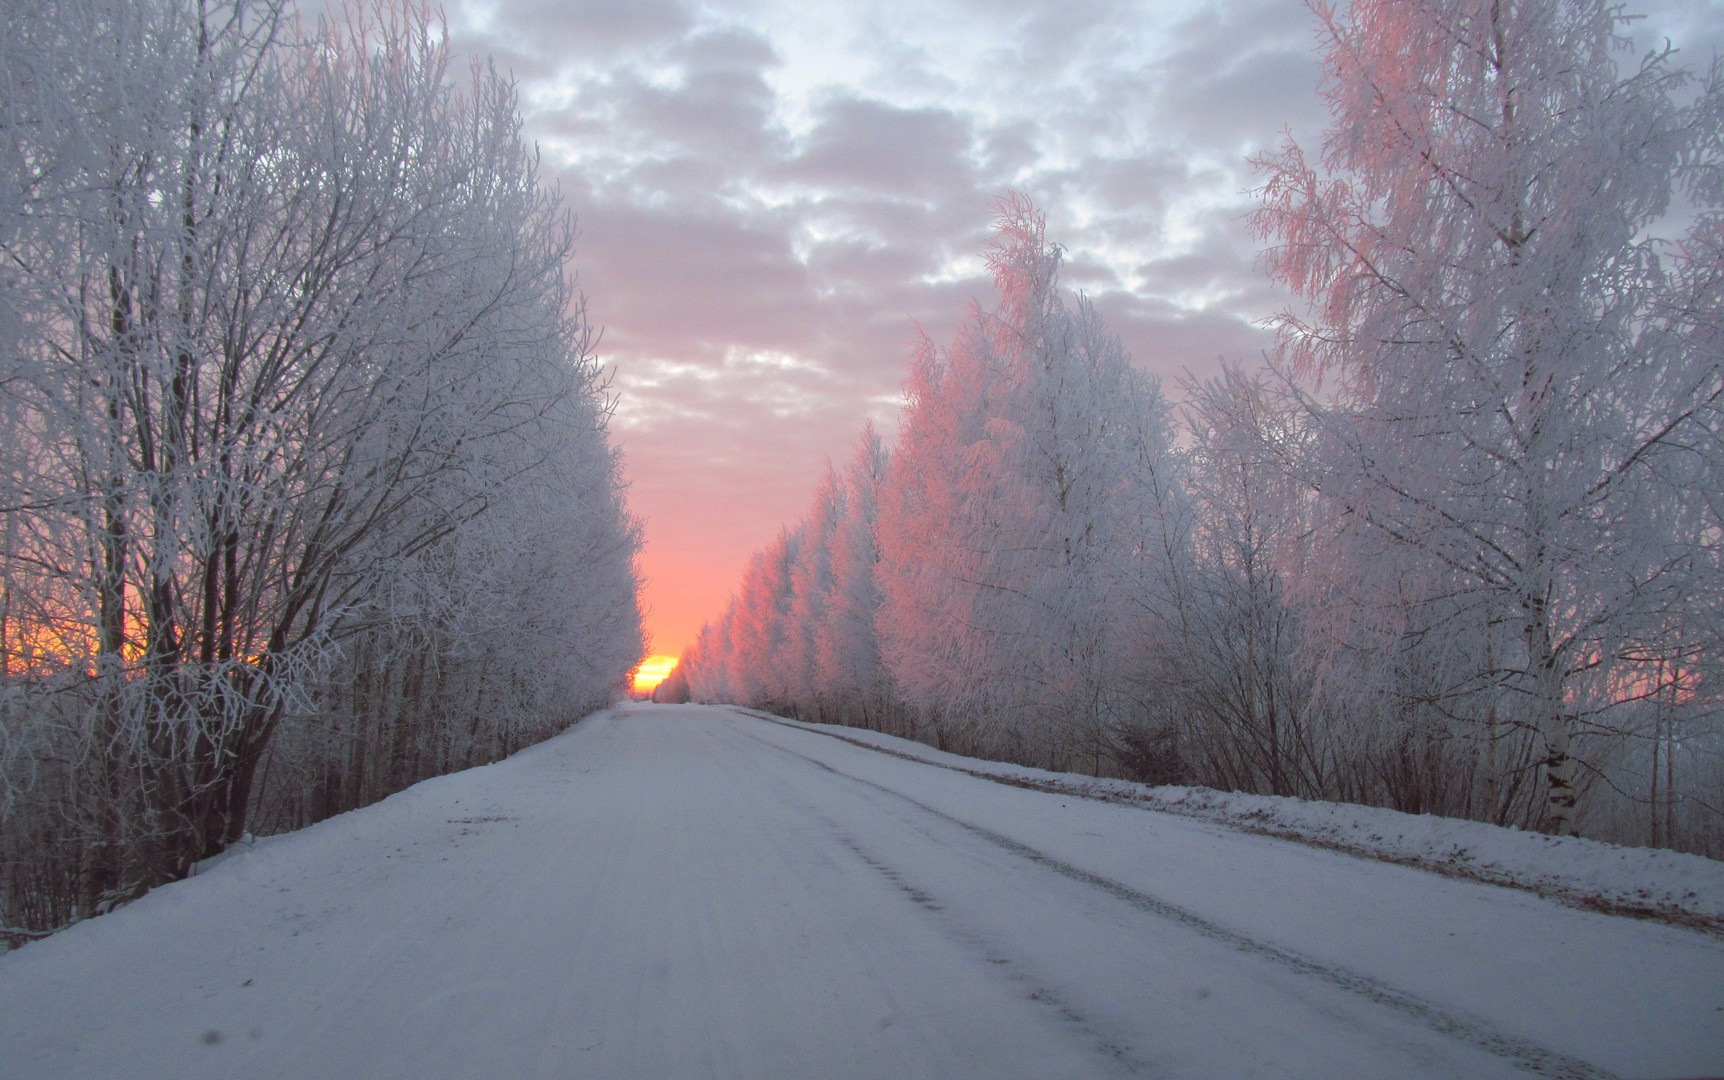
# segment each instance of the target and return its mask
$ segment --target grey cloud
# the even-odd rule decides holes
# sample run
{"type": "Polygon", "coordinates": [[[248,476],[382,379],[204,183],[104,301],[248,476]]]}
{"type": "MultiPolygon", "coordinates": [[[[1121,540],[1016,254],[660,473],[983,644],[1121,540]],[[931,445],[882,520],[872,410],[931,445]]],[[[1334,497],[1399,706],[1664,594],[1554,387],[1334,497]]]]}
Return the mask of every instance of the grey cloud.
{"type": "Polygon", "coordinates": [[[538,45],[537,53],[554,48],[553,57],[613,55],[616,50],[646,48],[682,39],[695,24],[689,5],[678,0],[503,0],[494,6],[494,17],[502,34],[538,45]]]}
{"type": "Polygon", "coordinates": [[[684,0],[452,0],[444,6],[457,47],[465,54],[490,57],[501,69],[524,81],[555,78],[572,64],[593,61],[615,63],[620,57],[646,53],[683,39],[696,23],[684,0]]]}
{"type": "Polygon", "coordinates": [[[1124,291],[1125,285],[1118,273],[1111,265],[1098,259],[1080,256],[1067,258],[1062,265],[1061,281],[1068,289],[1091,295],[1124,291]]]}
{"type": "Polygon", "coordinates": [[[944,109],[905,109],[876,101],[839,97],[822,104],[816,126],[797,155],[784,167],[785,178],[803,183],[853,191],[860,190],[905,197],[931,199],[975,190],[975,173],[969,157],[973,134],[967,117],[944,109]]]}
{"type": "Polygon", "coordinates": [[[1035,165],[1039,156],[1038,145],[1040,133],[1036,124],[1025,118],[1004,125],[987,129],[977,141],[974,151],[974,160],[985,183],[1008,185],[1016,182],[1020,176],[1035,165]]]}
{"type": "Polygon", "coordinates": [[[942,58],[932,54],[921,45],[899,38],[889,25],[876,21],[868,32],[872,42],[877,42],[877,51],[872,60],[872,69],[865,83],[871,86],[889,87],[895,96],[905,100],[914,99],[929,101],[950,100],[961,95],[963,88],[942,65],[942,58]]]}
{"type": "Polygon", "coordinates": [[[1135,4],[1109,0],[956,0],[954,6],[970,12],[973,19],[1003,41],[997,57],[1002,65],[1016,69],[1013,77],[1054,78],[1067,65],[1093,66],[1100,57],[1135,45],[1128,31],[1139,21],[1135,4]]]}
{"type": "Polygon", "coordinates": [[[1194,143],[1233,157],[1248,143],[1260,146],[1273,143],[1288,125],[1306,139],[1318,135],[1326,118],[1316,91],[1321,72],[1313,16],[1303,6],[1279,0],[1238,0],[1206,8],[1178,28],[1175,49],[1154,69],[1160,90],[1158,112],[1194,143]]]}
{"type": "MultiPolygon", "coordinates": [[[[657,172],[639,167],[682,159],[723,168],[724,176],[701,175],[701,182],[732,186],[750,178],[783,152],[783,135],[774,122],[776,100],[765,74],[778,60],[769,43],[757,35],[738,31],[700,32],[647,61],[623,63],[609,69],[573,68],[560,77],[569,90],[567,103],[534,117],[538,128],[563,138],[575,167],[640,182],[654,177],[700,176],[699,168],[657,172]]],[[[716,187],[669,190],[658,194],[695,198],[717,194],[716,187]]]]}
{"type": "Polygon", "coordinates": [[[731,28],[698,32],[668,51],[665,59],[681,71],[681,79],[669,87],[636,83],[634,99],[622,119],[636,120],[664,138],[690,150],[719,160],[758,162],[780,149],[780,137],[774,126],[775,96],[765,73],[779,64],[779,57],[769,41],[755,33],[731,28]]]}
{"type": "Polygon", "coordinates": [[[1119,293],[1091,297],[1110,329],[1119,336],[1135,365],[1159,377],[1172,396],[1179,379],[1188,373],[1208,374],[1216,370],[1219,360],[1253,361],[1272,345],[1272,334],[1256,322],[1222,310],[1191,310],[1145,296],[1119,293]]]}
{"type": "Polygon", "coordinates": [[[1167,108],[1194,139],[1226,154],[1241,157],[1277,146],[1289,128],[1301,141],[1317,141],[1329,117],[1314,93],[1321,70],[1316,55],[1308,51],[1266,50],[1246,56],[1205,80],[1183,84],[1170,92],[1167,108]]]}
{"type": "Polygon", "coordinates": [[[677,43],[668,54],[690,70],[706,72],[732,72],[751,73],[779,66],[782,60],[771,41],[758,32],[733,26],[703,28],[677,43]]]}
{"type": "Polygon", "coordinates": [[[1152,156],[1135,156],[1100,160],[1088,164],[1081,177],[1084,192],[1101,207],[1112,212],[1140,215],[1147,211],[1164,211],[1172,192],[1189,187],[1196,181],[1189,163],[1175,159],[1171,154],[1152,156]]]}
{"type": "Polygon", "coordinates": [[[721,161],[760,163],[773,150],[776,139],[771,123],[774,97],[760,74],[729,71],[701,71],[689,73],[680,86],[668,89],[637,85],[632,99],[618,117],[622,122],[639,124],[643,129],[683,150],[721,161]]]}
{"type": "Polygon", "coordinates": [[[930,271],[928,253],[902,245],[854,240],[832,240],[813,245],[807,258],[808,268],[822,292],[834,291],[875,290],[883,281],[912,281],[930,271]]]}
{"type": "Polygon", "coordinates": [[[798,218],[812,230],[831,235],[842,242],[859,241],[912,253],[919,265],[913,277],[934,274],[948,251],[972,252],[978,249],[986,234],[988,198],[971,187],[939,202],[921,202],[866,192],[817,195],[800,203],[798,218]]]}
{"type": "Polygon", "coordinates": [[[686,357],[691,348],[720,349],[725,345],[794,351],[807,340],[796,299],[809,293],[806,271],[796,260],[782,226],[769,217],[747,218],[695,213],[686,208],[657,210],[623,203],[604,203],[580,208],[583,233],[577,264],[596,319],[613,327],[617,343],[637,352],[686,357]]]}
{"type": "Polygon", "coordinates": [[[1194,220],[1199,238],[1181,250],[1160,255],[1135,268],[1146,293],[1165,297],[1199,294],[1209,297],[1208,302],[1249,318],[1266,317],[1285,305],[1289,296],[1271,283],[1267,274],[1259,265],[1263,244],[1251,234],[1248,215],[1256,205],[1247,199],[1234,206],[1216,206],[1194,220]]]}

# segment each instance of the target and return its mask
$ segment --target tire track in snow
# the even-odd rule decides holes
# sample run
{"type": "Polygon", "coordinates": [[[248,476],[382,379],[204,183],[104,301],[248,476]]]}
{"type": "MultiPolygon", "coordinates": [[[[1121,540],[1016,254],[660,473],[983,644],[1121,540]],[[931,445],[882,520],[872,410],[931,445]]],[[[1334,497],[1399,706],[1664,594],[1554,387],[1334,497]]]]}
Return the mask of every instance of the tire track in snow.
{"type": "MultiPolygon", "coordinates": [[[[809,821],[817,822],[837,843],[862,864],[884,879],[896,892],[923,911],[935,917],[947,937],[976,954],[987,965],[980,970],[993,972],[995,978],[1003,979],[1057,1023],[1083,1035],[1102,1059],[1131,1075],[1154,1074],[1154,1064],[1139,1057],[1065,1001],[1057,992],[1026,975],[1012,958],[983,937],[962,926],[946,914],[947,904],[872,850],[841,823],[780,778],[770,778],[782,797],[809,821]]],[[[930,843],[943,844],[942,838],[932,829],[917,823],[916,830],[930,843]]],[[[769,749],[802,757],[741,730],[743,736],[769,749]]]]}
{"type": "MultiPolygon", "coordinates": [[[[1135,1057],[1129,1049],[1100,1030],[1089,1019],[1070,1005],[1054,990],[1037,984],[1015,969],[1015,962],[977,935],[959,930],[948,930],[960,943],[977,951],[990,967],[998,969],[1013,984],[1023,989],[1025,997],[1048,1012],[1059,1023],[1069,1025],[1089,1038],[1098,1053],[1134,1075],[1152,1069],[1151,1063],[1135,1057]]],[[[901,871],[871,853],[836,822],[822,816],[819,820],[832,831],[837,840],[863,863],[881,875],[920,908],[937,915],[945,912],[946,906],[940,899],[907,879],[901,871]]]]}
{"type": "MultiPolygon", "coordinates": [[[[1373,977],[1336,965],[1326,963],[1284,946],[1260,940],[1140,890],[1071,864],[987,827],[957,817],[892,788],[846,772],[820,760],[743,731],[758,743],[853,783],[890,796],[1039,867],[1102,892],[1141,911],[1177,924],[1209,940],[1217,941],[1396,1012],[1440,1034],[1470,1044],[1537,1075],[1567,1080],[1620,1080],[1615,1075],[1592,1064],[1496,1029],[1480,1019],[1456,1014],[1373,977]]],[[[771,719],[767,721],[788,729],[816,735],[822,734],[771,719]]],[[[755,713],[743,713],[751,719],[767,719],[755,713]]]]}

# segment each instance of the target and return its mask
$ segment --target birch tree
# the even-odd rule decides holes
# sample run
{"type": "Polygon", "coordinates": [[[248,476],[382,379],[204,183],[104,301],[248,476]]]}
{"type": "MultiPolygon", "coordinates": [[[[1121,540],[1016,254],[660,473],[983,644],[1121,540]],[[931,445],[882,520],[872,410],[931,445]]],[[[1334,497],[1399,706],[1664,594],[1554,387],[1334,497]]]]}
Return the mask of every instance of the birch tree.
{"type": "Polygon", "coordinates": [[[1298,416],[1268,383],[1230,367],[1220,377],[1190,386],[1185,411],[1191,445],[1185,483],[1193,505],[1192,558],[1180,571],[1171,632],[1157,667],[1156,686],[1173,700],[1186,734],[1183,750],[1203,783],[1226,789],[1319,798],[1331,794],[1327,779],[1330,746],[1316,714],[1314,667],[1304,641],[1304,619],[1295,599],[1310,532],[1309,494],[1276,457],[1301,437],[1298,416]]]}
{"type": "Polygon", "coordinates": [[[818,641],[829,614],[833,585],[833,546],[840,522],[845,516],[846,489],[835,468],[828,462],[801,530],[803,538],[790,571],[784,649],[776,661],[785,681],[786,698],[798,716],[818,720],[826,693],[819,679],[818,641]]]}
{"type": "MultiPolygon", "coordinates": [[[[513,86],[482,65],[461,86],[436,19],[416,5],[362,7],[302,34],[291,10],[265,0],[69,0],[64,5],[5,4],[6,23],[34,53],[7,55],[4,148],[8,195],[0,207],[0,333],[7,335],[0,395],[20,437],[3,449],[7,673],[31,680],[45,652],[79,691],[31,714],[79,746],[66,781],[81,831],[78,911],[90,911],[95,895],[175,876],[246,832],[260,765],[283,724],[312,712],[310,696],[342,659],[342,639],[389,618],[404,575],[478,539],[465,528],[570,453],[610,461],[601,427],[603,386],[566,264],[575,229],[523,143],[513,86]]],[[[599,515],[619,513],[611,467],[560,474],[588,484],[599,515]]],[[[618,595],[615,559],[600,571],[624,641],[633,598],[618,595]]],[[[630,526],[605,524],[632,582],[630,526]]]]}
{"type": "Polygon", "coordinates": [[[1698,83],[1666,52],[1628,56],[1619,7],[1597,0],[1360,0],[1345,8],[1318,2],[1332,124],[1316,162],[1295,143],[1260,163],[1268,175],[1255,227],[1270,242],[1269,269],[1314,305],[1314,317],[1281,319],[1281,363],[1322,381],[1333,397],[1311,407],[1333,452],[1321,481],[1337,517],[1390,538],[1485,608],[1484,623],[1513,625],[1516,641],[1489,676],[1535,720],[1544,745],[1545,829],[1563,834],[1576,828],[1576,736],[1592,730],[1635,680],[1620,678],[1628,654],[1662,653],[1700,620],[1691,598],[1709,596],[1717,573],[1716,506],[1700,508],[1704,529],[1672,528],[1673,511],[1695,505],[1681,477],[1716,467],[1721,360],[1697,333],[1672,326],[1669,311],[1704,307],[1677,294],[1692,286],[1655,237],[1677,189],[1697,200],[1698,234],[1716,236],[1718,191],[1695,183],[1719,167],[1718,72],[1698,83]]]}
{"type": "Polygon", "coordinates": [[[1143,439],[1143,423],[1158,424],[1165,412],[1157,388],[1131,368],[1123,349],[1085,300],[1068,305],[1058,290],[1059,249],[1047,242],[1043,217],[1025,200],[1014,197],[1000,204],[996,241],[987,253],[998,296],[993,310],[976,309],[948,352],[925,346],[911,374],[909,404],[881,507],[882,652],[895,682],[911,703],[935,713],[951,738],[994,753],[1058,764],[1080,753],[1094,769],[1130,699],[1121,693],[1120,662],[1146,630],[1137,601],[1145,590],[1145,483],[1161,442],[1143,439]]]}
{"type": "Polygon", "coordinates": [[[880,729],[886,727],[892,699],[881,657],[876,621],[880,607],[878,524],[879,489],[887,473],[889,455],[876,429],[869,422],[860,435],[844,474],[843,516],[838,521],[831,540],[831,589],[825,616],[815,640],[817,681],[832,704],[839,722],[880,729]]]}

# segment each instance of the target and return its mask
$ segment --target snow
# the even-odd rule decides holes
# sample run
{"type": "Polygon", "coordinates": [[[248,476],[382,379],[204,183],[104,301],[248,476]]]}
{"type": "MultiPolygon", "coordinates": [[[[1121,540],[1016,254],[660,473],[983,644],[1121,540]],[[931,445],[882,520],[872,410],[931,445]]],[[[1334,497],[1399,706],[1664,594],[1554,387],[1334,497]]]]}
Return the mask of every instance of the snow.
{"type": "Polygon", "coordinates": [[[1622,846],[1576,837],[1559,837],[1427,814],[1417,815],[1382,808],[1222,791],[1202,787],[1154,786],[973,759],[940,751],[921,743],[876,732],[779,720],[974,775],[1082,797],[1124,802],[1379,859],[1419,866],[1440,873],[1524,889],[1574,906],[1667,920],[1724,934],[1724,862],[1672,850],[1622,846]]]}
{"type": "Polygon", "coordinates": [[[424,783],[374,806],[244,848],[199,875],[0,959],[0,1077],[993,1077],[1504,1076],[1530,1067],[1555,1076],[1687,1076],[1724,1072],[1724,941],[1691,929],[1579,910],[1534,895],[1248,832],[1186,813],[1148,813],[1145,804],[1000,783],[958,771],[995,768],[965,759],[932,763],[880,752],[819,730],[709,706],[632,706],[599,715],[505,762],[424,783]]]}

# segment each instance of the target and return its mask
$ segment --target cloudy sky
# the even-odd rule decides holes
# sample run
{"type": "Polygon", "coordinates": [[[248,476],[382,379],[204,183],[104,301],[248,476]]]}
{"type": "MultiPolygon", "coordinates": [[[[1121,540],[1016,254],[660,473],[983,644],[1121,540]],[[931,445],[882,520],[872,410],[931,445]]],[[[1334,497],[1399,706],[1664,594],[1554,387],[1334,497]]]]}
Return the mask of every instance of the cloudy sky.
{"type": "MultiPolygon", "coordinates": [[[[943,346],[971,300],[988,299],[981,256],[994,198],[1016,190],[1046,211],[1050,237],[1068,248],[1065,283],[1088,294],[1131,352],[1176,397],[1180,374],[1212,372],[1220,358],[1253,358],[1268,344],[1259,322],[1287,301],[1261,277],[1243,218],[1251,207],[1249,155],[1276,146],[1285,130],[1314,146],[1324,126],[1313,20],[1299,0],[455,0],[444,7],[458,52],[490,56],[520,81],[528,130],[582,226],[576,268],[619,400],[613,430],[625,451],[632,509],[646,521],[646,618],[654,652],[677,655],[724,606],[749,554],[803,514],[827,458],[843,461],[867,417],[891,434],[913,343],[923,331],[943,346]]],[[[1724,46],[1724,1],[1646,0],[1636,38],[1670,37],[1693,62],[1724,46]]]]}

